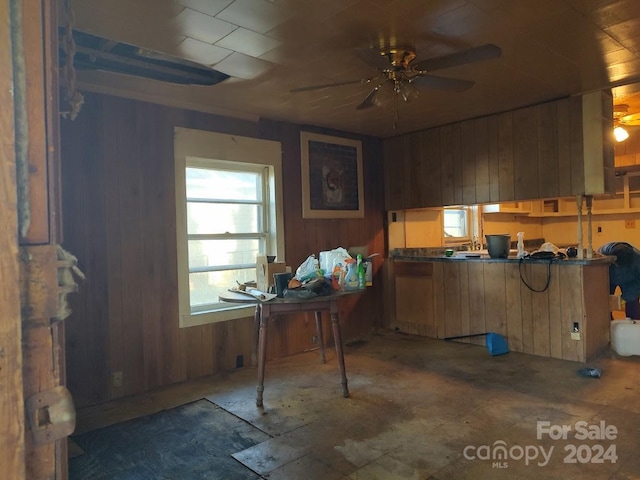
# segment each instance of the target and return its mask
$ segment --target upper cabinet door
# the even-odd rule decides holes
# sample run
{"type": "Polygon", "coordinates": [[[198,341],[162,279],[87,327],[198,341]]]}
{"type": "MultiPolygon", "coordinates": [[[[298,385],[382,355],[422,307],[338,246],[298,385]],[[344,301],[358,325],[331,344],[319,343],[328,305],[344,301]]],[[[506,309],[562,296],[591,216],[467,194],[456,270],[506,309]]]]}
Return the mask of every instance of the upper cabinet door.
{"type": "Polygon", "coordinates": [[[388,210],[467,204],[487,203],[603,193],[611,192],[614,174],[613,151],[609,133],[612,127],[612,98],[608,92],[595,92],[581,97],[572,97],[477,119],[469,120],[385,140],[384,157],[386,176],[386,206],[388,210]]]}

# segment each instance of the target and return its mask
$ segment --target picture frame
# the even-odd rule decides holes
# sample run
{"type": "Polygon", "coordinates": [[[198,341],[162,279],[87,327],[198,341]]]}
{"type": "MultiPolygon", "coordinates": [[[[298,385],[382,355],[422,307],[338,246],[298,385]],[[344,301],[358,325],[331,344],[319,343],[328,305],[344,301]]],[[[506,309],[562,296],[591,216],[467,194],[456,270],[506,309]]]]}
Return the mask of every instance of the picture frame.
{"type": "Polygon", "coordinates": [[[364,196],[362,150],[361,142],[356,140],[308,132],[301,132],[301,157],[303,218],[314,219],[349,218],[364,218],[364,196]]]}

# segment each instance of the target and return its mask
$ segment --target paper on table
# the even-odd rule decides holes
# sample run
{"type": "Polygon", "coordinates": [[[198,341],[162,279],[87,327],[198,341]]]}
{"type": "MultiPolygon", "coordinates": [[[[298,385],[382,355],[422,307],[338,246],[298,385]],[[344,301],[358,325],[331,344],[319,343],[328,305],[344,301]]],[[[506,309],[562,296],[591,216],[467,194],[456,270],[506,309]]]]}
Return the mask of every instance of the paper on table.
{"type": "Polygon", "coordinates": [[[240,290],[236,288],[232,288],[228,290],[231,292],[243,294],[264,302],[271,300],[278,295],[261,291],[256,289],[252,289],[240,290]]]}

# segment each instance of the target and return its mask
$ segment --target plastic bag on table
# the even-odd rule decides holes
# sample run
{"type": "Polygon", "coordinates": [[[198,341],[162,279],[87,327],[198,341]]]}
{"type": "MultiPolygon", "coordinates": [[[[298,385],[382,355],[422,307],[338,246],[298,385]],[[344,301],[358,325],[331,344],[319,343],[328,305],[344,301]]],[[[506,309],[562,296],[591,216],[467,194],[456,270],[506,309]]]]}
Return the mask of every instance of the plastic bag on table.
{"type": "Polygon", "coordinates": [[[298,267],[296,271],[295,278],[301,282],[304,282],[316,278],[318,275],[318,263],[314,255],[312,254],[298,267]]]}

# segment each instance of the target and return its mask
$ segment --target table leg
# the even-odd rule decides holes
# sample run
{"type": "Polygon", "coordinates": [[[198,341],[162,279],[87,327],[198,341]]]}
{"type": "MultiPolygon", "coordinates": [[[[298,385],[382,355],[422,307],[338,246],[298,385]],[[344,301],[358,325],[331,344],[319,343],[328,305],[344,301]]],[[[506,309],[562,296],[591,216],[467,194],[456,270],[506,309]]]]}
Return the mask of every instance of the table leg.
{"type": "Polygon", "coordinates": [[[263,406],[264,377],[266,358],[266,353],[268,329],[269,311],[269,307],[262,307],[261,309],[259,335],[258,356],[258,382],[256,400],[256,404],[259,408],[263,406]]]}
{"type": "Polygon", "coordinates": [[[251,356],[251,366],[256,367],[258,363],[257,358],[257,354],[259,337],[259,333],[261,313],[261,307],[259,303],[257,303],[255,308],[254,319],[254,328],[252,345],[251,356]]]}
{"type": "Polygon", "coordinates": [[[341,334],[337,307],[332,301],[331,312],[332,325],[333,331],[336,351],[340,368],[343,397],[349,397],[349,392],[348,390],[346,373],[341,334]]]}
{"type": "Polygon", "coordinates": [[[326,363],[326,359],[324,342],[321,318],[321,311],[315,311],[315,318],[316,322],[317,336],[319,344],[321,357],[321,363],[326,363]]]}

